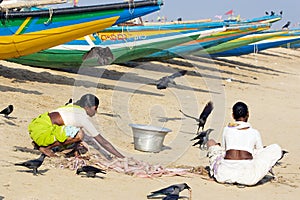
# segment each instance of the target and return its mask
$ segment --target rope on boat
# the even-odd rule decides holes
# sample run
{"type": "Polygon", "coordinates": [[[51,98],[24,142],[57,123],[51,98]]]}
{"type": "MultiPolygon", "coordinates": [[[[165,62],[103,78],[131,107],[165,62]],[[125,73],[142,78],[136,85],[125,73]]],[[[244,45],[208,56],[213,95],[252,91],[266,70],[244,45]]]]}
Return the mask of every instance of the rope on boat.
{"type": "MultiPolygon", "coordinates": [[[[123,39],[125,42],[124,46],[125,46],[131,50],[134,48],[135,44],[131,45],[128,45],[128,42],[126,38],[128,37],[124,38],[123,36],[124,39],[123,39]]],[[[122,26],[122,35],[124,35],[124,26],[122,26]]],[[[129,34],[128,26],[126,26],[126,29],[129,34]]]]}
{"type": "Polygon", "coordinates": [[[132,14],[134,13],[135,6],[134,1],[135,0],[130,0],[128,1],[129,9],[129,13],[132,14]]]}
{"type": "Polygon", "coordinates": [[[43,23],[46,25],[49,25],[51,23],[53,14],[53,8],[49,8],[49,17],[47,21],[43,23]]]}

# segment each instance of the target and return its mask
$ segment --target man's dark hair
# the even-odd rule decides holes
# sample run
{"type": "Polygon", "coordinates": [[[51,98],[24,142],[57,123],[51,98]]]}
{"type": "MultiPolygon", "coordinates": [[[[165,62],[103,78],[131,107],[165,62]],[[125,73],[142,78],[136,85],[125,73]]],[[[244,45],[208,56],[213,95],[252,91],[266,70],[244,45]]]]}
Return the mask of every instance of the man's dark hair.
{"type": "Polygon", "coordinates": [[[238,102],[236,103],[235,103],[232,109],[233,113],[233,116],[235,120],[237,120],[242,117],[246,117],[248,113],[248,108],[246,104],[242,102],[238,102]]]}
{"type": "Polygon", "coordinates": [[[97,106],[98,108],[99,104],[99,100],[95,95],[91,94],[87,94],[83,95],[76,103],[73,104],[80,106],[81,107],[88,107],[97,106]]]}

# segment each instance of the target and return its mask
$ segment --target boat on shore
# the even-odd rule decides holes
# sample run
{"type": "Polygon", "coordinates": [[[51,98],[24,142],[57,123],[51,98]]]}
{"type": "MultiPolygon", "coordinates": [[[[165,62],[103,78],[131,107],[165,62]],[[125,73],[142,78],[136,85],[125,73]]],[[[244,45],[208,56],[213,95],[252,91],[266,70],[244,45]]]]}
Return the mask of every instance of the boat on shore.
{"type": "Polygon", "coordinates": [[[127,2],[108,4],[77,7],[53,8],[25,11],[20,11],[8,10],[0,12],[0,17],[1,21],[0,26],[0,59],[9,59],[27,55],[62,44],[109,27],[160,10],[162,2],[158,0],[149,0],[145,1],[136,1],[132,3],[127,2]]]}
{"type": "Polygon", "coordinates": [[[193,55],[200,56],[212,56],[217,55],[217,53],[223,52],[240,47],[253,43],[264,40],[283,34],[287,33],[287,31],[273,32],[272,31],[270,32],[267,31],[266,33],[257,33],[251,34],[235,39],[222,43],[218,45],[207,48],[199,51],[193,52],[193,55]]]}

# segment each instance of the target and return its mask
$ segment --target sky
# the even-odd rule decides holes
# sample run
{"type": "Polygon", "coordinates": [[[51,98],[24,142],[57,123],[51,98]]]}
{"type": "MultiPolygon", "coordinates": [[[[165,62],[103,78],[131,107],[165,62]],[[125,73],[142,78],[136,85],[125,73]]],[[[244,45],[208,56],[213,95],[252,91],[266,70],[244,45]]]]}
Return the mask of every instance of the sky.
{"type": "MultiPolygon", "coordinates": [[[[235,15],[240,15],[241,19],[247,19],[261,16],[265,15],[266,10],[267,12],[274,11],[276,14],[283,10],[283,19],[273,24],[271,28],[277,29],[282,27],[287,21],[291,21],[291,27],[299,27],[300,17],[300,0],[204,0],[163,0],[164,4],[159,12],[154,13],[144,17],[150,19],[148,20],[155,19],[159,16],[162,17],[162,16],[166,17],[168,21],[175,20],[180,17],[184,20],[194,20],[205,19],[210,18],[214,20],[216,15],[222,15],[223,19],[227,19],[229,17],[223,14],[232,9],[235,15]]],[[[108,3],[122,2],[122,0],[79,0],[79,5],[99,4],[108,3]]]]}

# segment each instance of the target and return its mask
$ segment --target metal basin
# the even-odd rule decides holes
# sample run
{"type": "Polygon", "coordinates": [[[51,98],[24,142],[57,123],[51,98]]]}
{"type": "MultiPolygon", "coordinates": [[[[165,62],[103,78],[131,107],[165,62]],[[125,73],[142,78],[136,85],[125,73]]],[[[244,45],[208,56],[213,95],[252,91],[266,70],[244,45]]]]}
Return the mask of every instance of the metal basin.
{"type": "Polygon", "coordinates": [[[161,151],[163,144],[164,139],[167,133],[173,131],[167,128],[151,126],[147,125],[137,124],[129,124],[129,126],[131,126],[133,132],[134,144],[134,148],[137,150],[148,152],[157,152],[161,151]]]}

